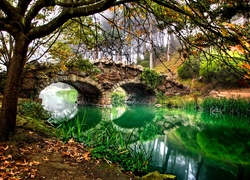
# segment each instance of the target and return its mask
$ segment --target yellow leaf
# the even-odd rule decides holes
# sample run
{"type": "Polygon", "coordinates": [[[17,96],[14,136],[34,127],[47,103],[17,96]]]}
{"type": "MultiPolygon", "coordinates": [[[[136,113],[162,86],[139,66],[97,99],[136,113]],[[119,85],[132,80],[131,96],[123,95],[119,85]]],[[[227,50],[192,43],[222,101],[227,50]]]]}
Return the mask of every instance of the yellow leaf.
{"type": "Polygon", "coordinates": [[[222,36],[224,37],[228,35],[228,31],[224,28],[222,28],[221,31],[222,36]]]}
{"type": "Polygon", "coordinates": [[[44,157],[46,158],[43,158],[43,161],[49,161],[48,157],[44,157]]]}

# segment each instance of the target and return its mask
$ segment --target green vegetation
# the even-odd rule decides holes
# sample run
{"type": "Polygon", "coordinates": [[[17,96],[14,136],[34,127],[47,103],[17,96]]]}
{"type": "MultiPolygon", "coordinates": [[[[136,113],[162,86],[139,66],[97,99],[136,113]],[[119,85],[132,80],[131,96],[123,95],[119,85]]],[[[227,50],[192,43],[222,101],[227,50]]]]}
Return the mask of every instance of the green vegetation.
{"type": "Polygon", "coordinates": [[[126,172],[131,171],[135,173],[147,173],[147,166],[150,156],[146,153],[145,149],[142,150],[143,146],[137,146],[143,151],[134,151],[129,145],[130,137],[127,139],[124,138],[121,132],[114,127],[112,123],[108,122],[103,122],[99,123],[97,127],[89,129],[85,127],[86,123],[85,119],[79,119],[79,117],[75,119],[75,124],[72,119],[70,122],[61,124],[57,127],[59,132],[58,136],[62,138],[65,142],[66,141],[71,138],[75,139],[86,144],[91,149],[91,157],[98,159],[104,159],[109,161],[115,164],[118,163],[122,168],[126,172]]]}
{"type": "Polygon", "coordinates": [[[18,115],[32,118],[38,120],[45,120],[49,119],[51,114],[43,108],[43,106],[39,103],[29,100],[30,101],[25,100],[21,100],[18,105],[18,115]]]}
{"type": "Polygon", "coordinates": [[[85,72],[90,75],[93,76],[99,73],[100,71],[99,69],[88,60],[86,59],[87,60],[80,58],[77,60],[71,60],[67,62],[66,62],[65,66],[70,69],[74,70],[81,71],[85,72]]]}
{"type": "Polygon", "coordinates": [[[73,103],[77,100],[78,92],[74,89],[68,89],[64,90],[60,90],[56,92],[57,95],[63,97],[64,97],[65,100],[71,103],[73,103]]]}
{"type": "Polygon", "coordinates": [[[150,70],[149,68],[145,68],[142,73],[141,76],[141,80],[145,82],[145,84],[152,88],[156,88],[161,82],[162,80],[159,73],[154,70],[150,70]]]}
{"type": "Polygon", "coordinates": [[[212,98],[208,97],[210,98],[205,98],[201,105],[202,109],[207,112],[214,113],[226,114],[243,116],[250,117],[250,99],[246,99],[238,98],[236,99],[232,98],[226,99],[228,98],[219,98],[221,99],[212,98]]]}
{"type": "Polygon", "coordinates": [[[112,94],[112,98],[111,96],[112,100],[112,106],[115,106],[113,107],[124,105],[125,101],[126,95],[127,94],[119,92],[115,92],[113,93],[112,94]]]}
{"type": "Polygon", "coordinates": [[[73,138],[77,140],[78,141],[83,141],[84,137],[86,136],[85,132],[90,129],[96,127],[97,124],[99,124],[102,118],[102,113],[101,109],[95,107],[89,106],[85,106],[80,110],[79,110],[77,115],[74,118],[70,119],[69,118],[65,116],[64,118],[60,119],[55,119],[57,120],[51,119],[50,121],[54,123],[55,126],[58,130],[58,137],[65,141],[71,138],[73,138]]]}
{"type": "Polygon", "coordinates": [[[178,76],[183,79],[191,79],[195,77],[198,77],[199,75],[199,70],[200,66],[198,61],[193,59],[185,61],[182,65],[178,67],[177,72],[178,72],[178,76]]]}
{"type": "MultiPolygon", "coordinates": [[[[21,127],[22,129],[26,129],[31,131],[35,131],[35,132],[47,137],[55,137],[56,133],[56,129],[48,124],[46,120],[48,120],[49,119],[51,115],[48,111],[44,110],[41,104],[30,100],[20,99],[22,100],[19,100],[18,108],[17,121],[16,123],[17,127],[21,127]]],[[[1,97],[0,99],[0,108],[1,106],[1,97]]]]}
{"type": "Polygon", "coordinates": [[[95,129],[89,132],[88,138],[88,144],[94,147],[94,148],[91,154],[94,158],[100,158],[109,160],[113,163],[118,163],[122,168],[125,172],[133,171],[131,172],[142,174],[147,172],[147,167],[150,156],[146,152],[144,148],[141,144],[135,146],[140,149],[135,150],[128,146],[130,139],[131,138],[125,139],[121,132],[114,127],[112,123],[106,122],[107,123],[102,123],[99,129],[95,129]]]}
{"type": "Polygon", "coordinates": [[[231,85],[236,85],[236,83],[239,79],[243,79],[244,77],[245,72],[244,71],[243,64],[245,57],[242,55],[238,53],[230,51],[228,51],[225,53],[220,53],[214,50],[213,51],[207,54],[201,54],[194,56],[190,56],[188,60],[187,58],[185,61],[182,65],[178,67],[178,76],[183,79],[190,79],[203,76],[204,78],[213,82],[218,81],[224,84],[231,85]]]}
{"type": "Polygon", "coordinates": [[[200,71],[200,75],[208,79],[217,80],[223,83],[234,83],[238,80],[243,78],[244,72],[242,68],[242,61],[244,60],[244,56],[239,54],[240,53],[234,53],[230,51],[229,52],[221,54],[217,52],[213,52],[209,55],[203,56],[201,58],[200,71]],[[226,61],[227,63],[224,62],[226,61]]]}
{"type": "Polygon", "coordinates": [[[160,104],[165,105],[165,104],[167,100],[167,95],[166,97],[164,93],[160,91],[160,93],[159,91],[156,95],[156,103],[160,104]]]}
{"type": "Polygon", "coordinates": [[[160,92],[156,94],[156,103],[158,103],[164,106],[175,108],[193,109],[200,103],[201,99],[197,96],[197,100],[193,94],[189,95],[182,95],[170,96],[172,97],[167,96],[160,92]]]}

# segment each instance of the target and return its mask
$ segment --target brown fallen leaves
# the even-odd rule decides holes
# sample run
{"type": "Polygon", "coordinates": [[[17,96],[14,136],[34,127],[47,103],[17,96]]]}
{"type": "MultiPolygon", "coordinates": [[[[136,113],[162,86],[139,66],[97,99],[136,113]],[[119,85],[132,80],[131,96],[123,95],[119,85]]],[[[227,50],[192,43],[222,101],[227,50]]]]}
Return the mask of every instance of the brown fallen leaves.
{"type": "Polygon", "coordinates": [[[57,153],[61,155],[61,157],[65,158],[65,163],[74,164],[81,163],[82,161],[86,161],[90,160],[90,152],[86,151],[83,144],[77,143],[72,139],[65,143],[58,140],[45,140],[31,145],[29,144],[23,144],[19,147],[15,144],[8,145],[8,143],[0,143],[0,180],[17,180],[25,178],[31,179],[35,178],[39,169],[39,165],[46,162],[50,160],[47,155],[39,160],[33,160],[30,158],[32,154],[41,153],[48,154],[53,153],[57,153]]]}
{"type": "Polygon", "coordinates": [[[36,174],[37,170],[36,166],[40,164],[40,162],[36,161],[31,161],[29,162],[24,159],[23,161],[17,161],[13,160],[12,155],[10,154],[5,155],[5,151],[6,151],[10,148],[12,148],[8,146],[4,147],[5,146],[0,146],[0,180],[8,179],[12,180],[16,180],[21,179],[19,176],[19,174],[26,174],[26,177],[34,178],[36,174]]]}

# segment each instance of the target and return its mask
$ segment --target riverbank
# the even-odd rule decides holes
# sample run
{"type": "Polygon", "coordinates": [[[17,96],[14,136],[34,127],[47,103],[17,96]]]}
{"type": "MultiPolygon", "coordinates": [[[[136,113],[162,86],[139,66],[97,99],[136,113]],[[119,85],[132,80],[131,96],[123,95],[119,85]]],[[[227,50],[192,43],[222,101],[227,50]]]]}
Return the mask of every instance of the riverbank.
{"type": "Polygon", "coordinates": [[[131,173],[123,173],[118,165],[111,164],[110,162],[103,160],[96,160],[92,159],[89,152],[83,144],[77,143],[72,140],[65,143],[53,137],[46,137],[36,132],[28,130],[19,127],[16,134],[10,138],[9,142],[0,143],[0,180],[9,179],[58,179],[62,180],[71,179],[77,180],[100,179],[120,180],[135,179],[141,179],[136,177],[131,173]]]}
{"type": "MultiPolygon", "coordinates": [[[[25,179],[58,179],[66,180],[70,179],[75,180],[88,180],[92,179],[99,180],[140,180],[138,179],[150,180],[152,176],[158,176],[159,173],[150,174],[146,177],[135,176],[132,172],[124,172],[119,164],[113,163],[108,160],[95,159],[91,157],[90,153],[92,149],[71,139],[67,142],[62,142],[60,139],[56,138],[56,129],[50,126],[44,121],[38,121],[31,118],[18,115],[17,118],[17,129],[16,134],[10,136],[9,142],[0,142],[0,180],[5,180],[10,179],[14,180],[25,179]]],[[[171,174],[169,179],[173,179],[176,177],[171,174]]]]}

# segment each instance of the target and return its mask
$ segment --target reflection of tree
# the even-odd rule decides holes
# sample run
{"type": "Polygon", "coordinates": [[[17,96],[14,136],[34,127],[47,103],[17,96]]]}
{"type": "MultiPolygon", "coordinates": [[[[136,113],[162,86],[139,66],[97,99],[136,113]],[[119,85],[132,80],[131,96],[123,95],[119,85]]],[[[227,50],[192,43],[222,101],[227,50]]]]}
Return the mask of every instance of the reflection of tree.
{"type": "Polygon", "coordinates": [[[250,163],[248,158],[250,154],[249,155],[248,149],[250,148],[249,139],[246,135],[250,133],[246,131],[239,131],[236,127],[230,129],[221,127],[207,126],[201,131],[196,130],[191,126],[187,126],[185,127],[181,127],[177,129],[175,133],[177,137],[181,140],[184,146],[192,152],[197,154],[200,153],[204,156],[214,159],[222,161],[226,160],[236,164],[248,164],[250,163]]]}
{"type": "Polygon", "coordinates": [[[139,129],[138,132],[139,135],[141,140],[143,141],[150,140],[154,138],[158,135],[162,133],[161,129],[162,128],[158,126],[160,125],[158,125],[153,121],[151,122],[145,126],[139,129]]]}
{"type": "Polygon", "coordinates": [[[248,180],[250,176],[250,165],[246,166],[244,166],[240,164],[238,166],[237,180],[243,180],[247,179],[248,180]]]}
{"type": "Polygon", "coordinates": [[[201,172],[201,169],[203,165],[204,160],[203,162],[203,158],[200,154],[199,156],[199,161],[197,163],[198,167],[197,168],[196,179],[198,180],[199,177],[201,172]]]}

